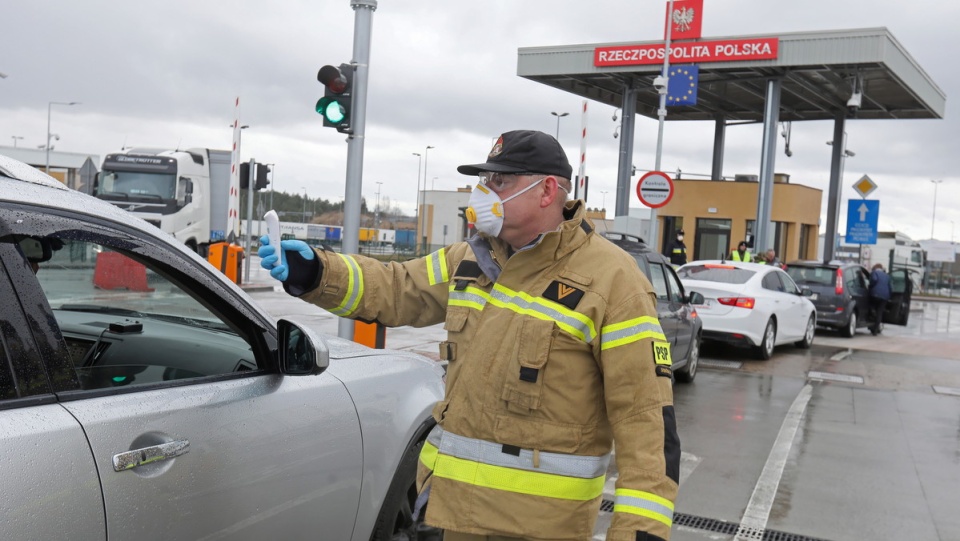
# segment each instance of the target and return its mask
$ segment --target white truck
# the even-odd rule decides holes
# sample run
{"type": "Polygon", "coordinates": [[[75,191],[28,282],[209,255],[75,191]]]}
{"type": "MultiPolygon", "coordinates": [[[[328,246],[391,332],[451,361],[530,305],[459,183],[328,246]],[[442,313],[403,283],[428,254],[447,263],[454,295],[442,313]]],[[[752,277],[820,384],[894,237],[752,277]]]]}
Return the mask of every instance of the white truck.
{"type": "Polygon", "coordinates": [[[231,151],[195,148],[179,150],[133,148],[106,155],[94,188],[96,196],[140,217],[183,242],[192,249],[205,256],[209,244],[227,239],[231,157],[231,151]]]}
{"type": "Polygon", "coordinates": [[[925,268],[924,251],[920,244],[901,232],[886,232],[880,231],[877,236],[876,245],[863,247],[863,263],[869,270],[877,263],[881,263],[888,272],[895,269],[906,269],[914,282],[914,292],[920,291],[923,283],[925,268]]]}

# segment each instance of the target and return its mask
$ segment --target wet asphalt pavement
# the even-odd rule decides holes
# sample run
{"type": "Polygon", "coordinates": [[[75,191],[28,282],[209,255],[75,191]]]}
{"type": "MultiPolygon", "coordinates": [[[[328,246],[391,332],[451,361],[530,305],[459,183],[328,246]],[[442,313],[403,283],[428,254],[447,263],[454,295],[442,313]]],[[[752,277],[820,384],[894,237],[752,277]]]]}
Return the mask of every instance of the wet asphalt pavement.
{"type": "MultiPolygon", "coordinates": [[[[751,540],[755,539],[856,541],[863,540],[960,540],[960,304],[914,301],[908,327],[886,326],[882,335],[873,337],[865,329],[849,340],[829,331],[819,331],[810,351],[782,345],[769,361],[756,361],[748,350],[705,344],[702,362],[694,384],[675,386],[675,401],[683,454],[680,491],[677,503],[672,540],[751,540]]],[[[255,273],[253,278],[251,296],[275,316],[294,317],[330,334],[337,333],[337,318],[272,288],[268,277],[255,273]]],[[[421,329],[404,328],[387,330],[387,347],[421,352],[434,358],[444,333],[440,325],[421,329]]],[[[611,514],[601,510],[597,539],[601,539],[611,514]]],[[[604,499],[611,499],[616,473],[613,465],[604,499]]]]}

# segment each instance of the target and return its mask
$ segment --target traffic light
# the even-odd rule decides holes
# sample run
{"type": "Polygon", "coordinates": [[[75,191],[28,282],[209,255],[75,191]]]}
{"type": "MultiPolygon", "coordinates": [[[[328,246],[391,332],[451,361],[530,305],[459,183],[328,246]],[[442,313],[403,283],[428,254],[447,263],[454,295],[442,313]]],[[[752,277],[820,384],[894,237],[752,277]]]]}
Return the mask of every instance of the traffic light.
{"type": "Polygon", "coordinates": [[[269,166],[265,164],[258,163],[256,164],[255,185],[255,190],[262,190],[266,188],[269,183],[268,174],[270,170],[269,166]]]}
{"type": "Polygon", "coordinates": [[[352,102],[352,86],[355,69],[351,64],[341,64],[339,68],[331,65],[325,65],[319,70],[317,78],[325,87],[324,97],[319,100],[316,105],[316,111],[323,116],[323,126],[328,127],[334,127],[341,133],[353,134],[351,120],[352,102]]]}
{"type": "MultiPolygon", "coordinates": [[[[254,182],[254,190],[262,190],[266,188],[269,183],[268,176],[270,169],[268,165],[260,163],[256,163],[256,170],[254,182]]],[[[249,162],[242,162],[240,165],[239,179],[240,183],[240,189],[249,189],[249,162]]]]}

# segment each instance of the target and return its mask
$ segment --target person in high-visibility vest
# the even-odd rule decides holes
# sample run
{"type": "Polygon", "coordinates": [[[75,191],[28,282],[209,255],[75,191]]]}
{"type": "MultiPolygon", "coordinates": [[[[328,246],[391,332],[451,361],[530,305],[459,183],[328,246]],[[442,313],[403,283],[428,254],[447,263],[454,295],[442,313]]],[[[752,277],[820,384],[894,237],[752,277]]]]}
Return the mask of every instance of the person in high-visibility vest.
{"type": "Polygon", "coordinates": [[[730,257],[731,260],[737,262],[753,262],[753,257],[747,248],[747,245],[745,241],[741,241],[738,245],[737,249],[731,252],[730,257]]]}

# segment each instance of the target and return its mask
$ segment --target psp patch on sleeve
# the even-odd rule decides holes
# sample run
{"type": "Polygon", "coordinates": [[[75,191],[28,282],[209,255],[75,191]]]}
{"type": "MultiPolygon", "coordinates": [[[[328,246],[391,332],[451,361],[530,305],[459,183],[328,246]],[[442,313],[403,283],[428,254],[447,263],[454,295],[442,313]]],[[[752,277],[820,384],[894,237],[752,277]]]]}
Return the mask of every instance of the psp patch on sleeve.
{"type": "Polygon", "coordinates": [[[669,343],[652,341],[653,353],[655,362],[658,366],[662,365],[668,367],[672,366],[672,361],[669,343]]]}

